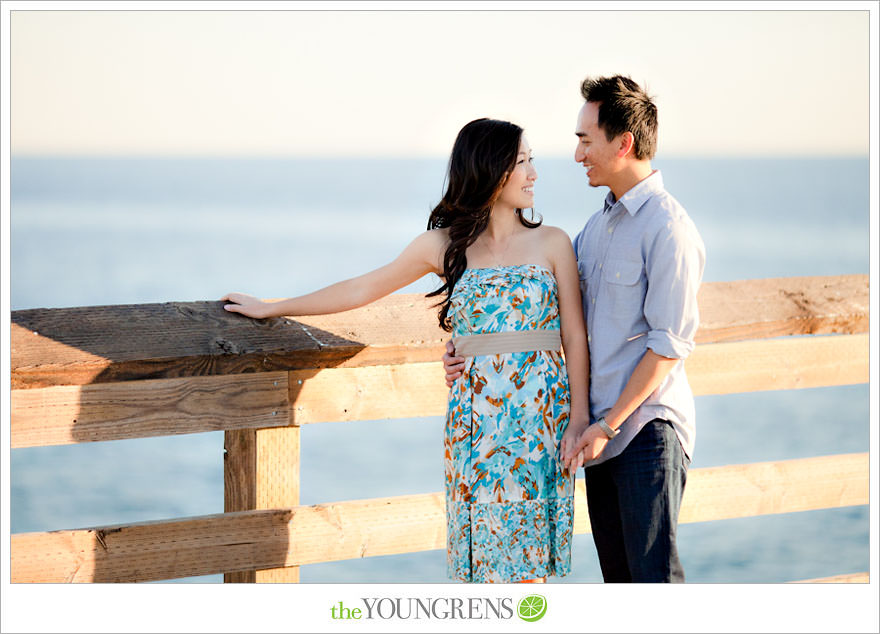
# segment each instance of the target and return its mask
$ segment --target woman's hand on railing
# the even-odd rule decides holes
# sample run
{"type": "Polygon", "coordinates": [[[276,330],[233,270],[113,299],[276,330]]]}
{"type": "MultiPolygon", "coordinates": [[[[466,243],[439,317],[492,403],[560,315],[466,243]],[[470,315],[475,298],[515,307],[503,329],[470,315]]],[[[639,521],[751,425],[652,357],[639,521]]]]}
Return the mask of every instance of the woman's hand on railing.
{"type": "Polygon", "coordinates": [[[261,319],[269,316],[269,304],[256,297],[242,293],[233,292],[224,296],[220,301],[225,301],[232,302],[224,305],[224,309],[230,312],[235,312],[253,318],[261,319]]]}

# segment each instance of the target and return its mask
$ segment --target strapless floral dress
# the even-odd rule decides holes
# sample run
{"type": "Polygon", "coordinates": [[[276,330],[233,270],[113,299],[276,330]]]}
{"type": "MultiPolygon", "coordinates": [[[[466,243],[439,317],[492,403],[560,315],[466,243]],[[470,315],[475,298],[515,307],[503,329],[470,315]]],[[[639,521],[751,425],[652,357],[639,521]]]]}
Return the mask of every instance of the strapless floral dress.
{"type": "MultiPolygon", "coordinates": [[[[573,517],[573,477],[560,463],[557,450],[569,419],[569,384],[561,352],[545,350],[468,356],[462,376],[454,382],[449,395],[445,433],[445,464],[448,574],[450,578],[470,582],[512,582],[551,575],[562,576],[570,572],[573,517]]],[[[526,265],[466,270],[454,288],[450,304],[453,337],[535,329],[558,330],[560,326],[557,284],[553,273],[542,266],[526,265]]]]}

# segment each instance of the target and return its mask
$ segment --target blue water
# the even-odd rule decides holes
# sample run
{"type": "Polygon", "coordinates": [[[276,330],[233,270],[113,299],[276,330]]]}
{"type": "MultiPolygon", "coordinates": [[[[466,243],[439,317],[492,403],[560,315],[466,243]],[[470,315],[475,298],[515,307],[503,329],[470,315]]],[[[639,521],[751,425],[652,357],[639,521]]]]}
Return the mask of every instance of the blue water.
{"type": "MultiPolygon", "coordinates": [[[[428,212],[441,195],[445,159],[70,159],[17,157],[11,162],[11,309],[214,299],[234,289],[272,298],[300,293],[385,263],[424,228],[428,212]]],[[[868,159],[676,159],[656,160],[669,190],[687,207],[707,246],[706,281],[869,272],[868,159]]],[[[11,454],[11,532],[41,531],[215,513],[223,511],[222,432],[185,436],[13,450],[11,454]]],[[[868,507],[848,508],[681,525],[679,546],[689,582],[778,582],[868,570],[868,507]]],[[[698,435],[693,468],[869,450],[868,385],[697,398],[698,435]]],[[[442,489],[442,418],[309,425],[302,429],[302,504],[428,492],[442,489]]],[[[566,159],[537,159],[536,202],[545,222],[575,234],[603,199],[603,191],[587,188],[581,167],[566,159]]],[[[303,566],[302,582],[445,582],[445,552],[437,551],[303,566]]],[[[602,579],[589,534],[575,537],[574,574],[558,582],[596,582],[602,579]]],[[[425,277],[401,292],[428,292],[437,281],[425,277]]],[[[220,574],[186,580],[216,582],[220,574]]]]}

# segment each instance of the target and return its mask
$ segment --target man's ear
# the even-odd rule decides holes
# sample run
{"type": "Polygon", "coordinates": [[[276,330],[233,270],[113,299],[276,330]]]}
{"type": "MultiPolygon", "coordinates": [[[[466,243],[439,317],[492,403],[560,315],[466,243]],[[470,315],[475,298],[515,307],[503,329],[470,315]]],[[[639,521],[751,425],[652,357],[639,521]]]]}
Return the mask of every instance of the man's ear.
{"type": "Polygon", "coordinates": [[[617,154],[617,158],[622,158],[633,152],[634,148],[634,135],[628,131],[621,134],[619,138],[619,146],[617,154]]]}

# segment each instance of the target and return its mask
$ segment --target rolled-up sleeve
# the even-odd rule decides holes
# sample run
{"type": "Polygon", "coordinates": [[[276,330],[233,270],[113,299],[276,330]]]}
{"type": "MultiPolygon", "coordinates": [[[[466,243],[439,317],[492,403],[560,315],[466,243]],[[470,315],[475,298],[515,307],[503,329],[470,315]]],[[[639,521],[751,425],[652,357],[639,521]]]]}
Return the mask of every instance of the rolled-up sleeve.
{"type": "Polygon", "coordinates": [[[647,246],[645,265],[648,286],[645,298],[644,312],[649,328],[646,345],[658,355],[669,358],[685,359],[695,348],[695,337],[699,324],[699,314],[697,296],[703,273],[705,261],[705,250],[701,238],[688,217],[670,218],[653,234],[653,238],[647,246]]]}

